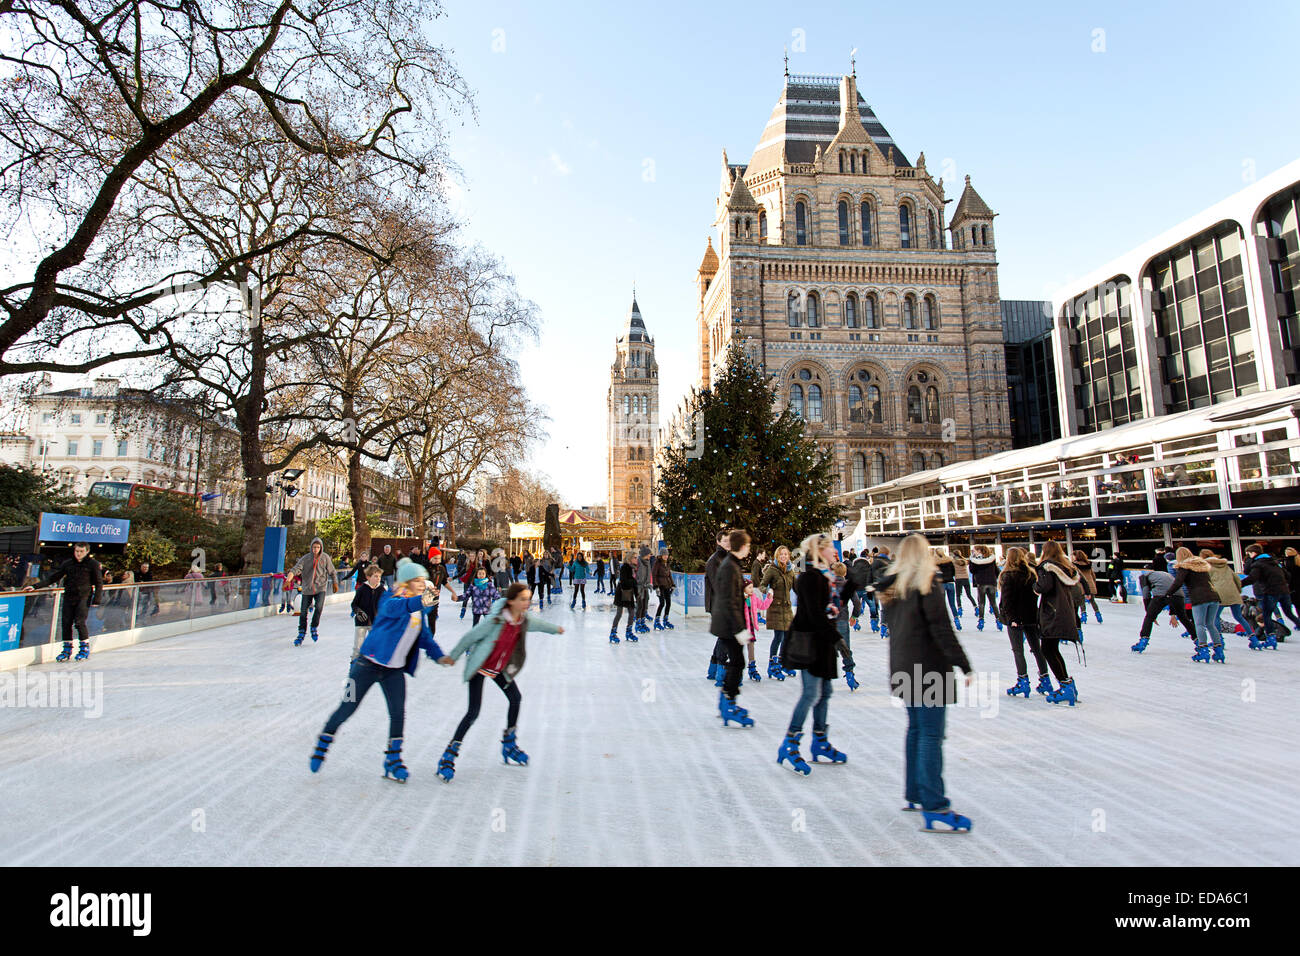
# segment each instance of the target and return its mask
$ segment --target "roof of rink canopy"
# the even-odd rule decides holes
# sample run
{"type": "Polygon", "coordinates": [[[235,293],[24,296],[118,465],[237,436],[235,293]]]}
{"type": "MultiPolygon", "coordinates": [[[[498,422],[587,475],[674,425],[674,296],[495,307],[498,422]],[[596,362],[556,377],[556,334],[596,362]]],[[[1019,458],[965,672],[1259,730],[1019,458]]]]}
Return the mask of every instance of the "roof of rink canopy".
{"type": "Polygon", "coordinates": [[[1097,455],[1214,433],[1226,429],[1300,416],[1300,386],[1236,397],[1210,406],[1137,421],[1091,434],[1066,437],[1027,448],[1015,449],[982,458],[911,473],[884,483],[847,492],[833,497],[850,498],[901,491],[919,486],[938,483],[947,486],[993,475],[1058,462],[1067,463],[1097,455]]]}

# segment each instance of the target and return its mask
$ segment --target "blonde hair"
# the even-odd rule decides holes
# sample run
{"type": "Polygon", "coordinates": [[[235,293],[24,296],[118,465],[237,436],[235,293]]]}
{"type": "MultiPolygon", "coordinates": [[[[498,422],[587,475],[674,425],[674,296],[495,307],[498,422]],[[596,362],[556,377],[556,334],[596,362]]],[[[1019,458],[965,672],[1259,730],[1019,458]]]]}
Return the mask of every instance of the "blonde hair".
{"type": "Polygon", "coordinates": [[[1179,547],[1175,553],[1176,560],[1175,563],[1179,564],[1193,556],[1191,550],[1185,547],[1179,547]]]}
{"type": "Polygon", "coordinates": [[[783,550],[785,553],[787,566],[792,560],[792,556],[789,547],[785,545],[779,545],[773,553],[773,562],[780,565],[779,555],[783,550]]]}
{"type": "Polygon", "coordinates": [[[831,569],[835,574],[842,576],[847,575],[847,567],[843,562],[838,561],[832,564],[831,569]]]}
{"type": "Polygon", "coordinates": [[[829,535],[823,534],[814,534],[808,536],[801,542],[800,549],[808,566],[821,570],[826,570],[828,566],[820,551],[828,545],[833,547],[833,542],[829,535]]]}
{"type": "Polygon", "coordinates": [[[925,537],[919,534],[912,534],[904,538],[887,573],[895,576],[893,588],[896,597],[904,598],[914,591],[924,595],[931,591],[935,576],[938,572],[937,563],[928,541],[925,537]]]}

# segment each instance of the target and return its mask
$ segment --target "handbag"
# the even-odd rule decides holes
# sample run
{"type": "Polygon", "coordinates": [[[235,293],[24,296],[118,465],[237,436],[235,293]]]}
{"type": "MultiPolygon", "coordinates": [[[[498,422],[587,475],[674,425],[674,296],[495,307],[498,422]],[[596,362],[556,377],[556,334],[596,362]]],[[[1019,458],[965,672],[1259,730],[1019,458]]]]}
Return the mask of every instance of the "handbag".
{"type": "Polygon", "coordinates": [[[812,666],[815,660],[815,653],[812,633],[805,631],[789,631],[781,649],[781,662],[793,669],[806,669],[812,666]]]}

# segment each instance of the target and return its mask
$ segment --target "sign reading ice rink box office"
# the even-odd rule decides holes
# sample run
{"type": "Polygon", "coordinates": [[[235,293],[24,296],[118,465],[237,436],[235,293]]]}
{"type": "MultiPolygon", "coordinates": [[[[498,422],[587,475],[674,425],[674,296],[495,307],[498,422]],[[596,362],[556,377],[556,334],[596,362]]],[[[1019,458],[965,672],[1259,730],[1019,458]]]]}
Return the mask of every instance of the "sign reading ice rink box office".
{"type": "Polygon", "coordinates": [[[40,518],[38,541],[67,543],[84,542],[95,544],[114,544],[123,545],[127,543],[131,520],[104,517],[72,515],[53,513],[41,513],[40,518]]]}

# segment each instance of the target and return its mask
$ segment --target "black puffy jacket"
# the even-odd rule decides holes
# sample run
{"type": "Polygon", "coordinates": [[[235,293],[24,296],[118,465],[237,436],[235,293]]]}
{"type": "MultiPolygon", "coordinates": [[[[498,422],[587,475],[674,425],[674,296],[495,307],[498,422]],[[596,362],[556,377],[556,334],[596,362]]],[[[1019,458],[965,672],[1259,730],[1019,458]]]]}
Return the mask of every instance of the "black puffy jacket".
{"type": "Polygon", "coordinates": [[[716,576],[718,567],[728,554],[726,550],[719,547],[707,561],[704,572],[705,579],[704,586],[704,603],[705,611],[711,613],[714,596],[716,592],[716,576]]]}
{"type": "Polygon", "coordinates": [[[970,566],[972,582],[976,587],[983,586],[997,587],[999,572],[996,559],[993,555],[982,557],[973,554],[970,559],[970,566]]]}
{"type": "Polygon", "coordinates": [[[889,660],[891,693],[910,705],[938,706],[955,703],[955,683],[951,675],[954,668],[970,674],[973,669],[954,632],[940,578],[937,574],[927,595],[915,590],[905,597],[895,597],[892,589],[895,575],[887,575],[874,585],[882,599],[882,612],[889,629],[889,660]]]}
{"type": "Polygon", "coordinates": [[[1250,562],[1245,583],[1252,585],[1256,597],[1265,596],[1285,597],[1289,595],[1289,588],[1285,573],[1269,554],[1261,554],[1250,562]]]}
{"type": "Polygon", "coordinates": [[[1040,561],[1033,589],[1041,596],[1037,616],[1040,635],[1043,639],[1055,639],[1065,641],[1077,641],[1079,637],[1078,608],[1083,599],[1080,575],[1072,566],[1067,568],[1053,561],[1040,561]]]}
{"type": "MultiPolygon", "coordinates": [[[[831,584],[826,574],[809,566],[798,577],[794,585],[797,598],[797,609],[791,625],[791,632],[802,631],[811,633],[814,653],[814,661],[806,670],[815,677],[831,680],[838,678],[836,646],[840,638],[834,619],[827,616],[827,607],[832,601],[831,584]]],[[[846,591],[853,589],[851,582],[846,584],[846,591]]],[[[838,596],[836,603],[842,602],[843,598],[838,596]]]]}
{"type": "Polygon", "coordinates": [[[101,565],[89,554],[79,562],[73,557],[65,560],[48,574],[41,578],[38,587],[52,587],[62,580],[62,586],[65,590],[64,607],[72,607],[84,599],[89,599],[89,603],[97,605],[102,602],[103,583],[101,565]]]}
{"type": "Polygon", "coordinates": [[[1213,588],[1210,579],[1211,565],[1204,559],[1193,555],[1176,565],[1176,572],[1170,593],[1175,593],[1186,585],[1190,603],[1195,605],[1219,602],[1218,592],[1213,588]]]}
{"type": "Polygon", "coordinates": [[[714,579],[714,592],[712,596],[710,633],[719,638],[734,638],[736,634],[746,629],[744,598],[745,583],[743,573],[735,556],[729,553],[718,564],[714,579]]]}
{"type": "Polygon", "coordinates": [[[998,593],[998,613],[1002,620],[1009,624],[1037,629],[1038,625],[1038,596],[1034,589],[1035,575],[1028,568],[1022,567],[1011,571],[1004,572],[997,581],[998,593]]]}

